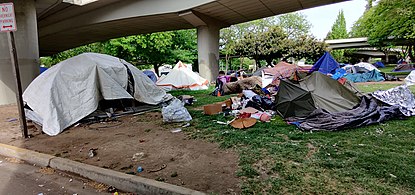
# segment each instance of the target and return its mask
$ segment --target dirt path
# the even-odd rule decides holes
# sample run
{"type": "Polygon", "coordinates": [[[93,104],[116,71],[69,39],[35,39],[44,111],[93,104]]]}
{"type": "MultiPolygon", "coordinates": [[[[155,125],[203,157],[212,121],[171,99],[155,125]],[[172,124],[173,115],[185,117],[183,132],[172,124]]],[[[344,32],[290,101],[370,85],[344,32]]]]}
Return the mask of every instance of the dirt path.
{"type": "Polygon", "coordinates": [[[239,180],[236,175],[238,164],[238,157],[235,151],[220,149],[217,143],[210,143],[205,141],[189,139],[184,132],[175,133],[169,132],[175,126],[162,124],[161,113],[154,112],[138,116],[128,116],[120,118],[118,122],[101,123],[85,126],[73,127],[54,137],[43,134],[33,128],[29,132],[33,137],[26,140],[20,139],[19,122],[13,119],[18,117],[16,106],[10,105],[8,106],[0,106],[0,142],[74,160],[126,173],[131,172],[143,177],[157,180],[205,192],[212,192],[222,194],[240,194],[239,180]],[[89,149],[96,149],[96,154],[93,158],[88,157],[89,149]],[[136,170],[139,165],[145,170],[138,174],[136,170]],[[132,157],[138,152],[137,158],[132,157]]]}

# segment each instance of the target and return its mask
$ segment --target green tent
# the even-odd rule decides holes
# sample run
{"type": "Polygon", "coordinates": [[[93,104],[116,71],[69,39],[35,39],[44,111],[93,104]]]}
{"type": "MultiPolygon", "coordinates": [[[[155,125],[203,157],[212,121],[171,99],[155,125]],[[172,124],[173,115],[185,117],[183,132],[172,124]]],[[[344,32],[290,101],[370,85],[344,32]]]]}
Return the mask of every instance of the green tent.
{"type": "Polygon", "coordinates": [[[349,110],[359,104],[360,98],[354,93],[342,85],[337,81],[325,75],[318,72],[314,72],[298,82],[294,82],[287,80],[281,80],[279,91],[276,96],[276,107],[278,112],[283,118],[294,117],[304,118],[316,109],[319,108],[326,110],[332,113],[337,112],[341,112],[349,110]]]}

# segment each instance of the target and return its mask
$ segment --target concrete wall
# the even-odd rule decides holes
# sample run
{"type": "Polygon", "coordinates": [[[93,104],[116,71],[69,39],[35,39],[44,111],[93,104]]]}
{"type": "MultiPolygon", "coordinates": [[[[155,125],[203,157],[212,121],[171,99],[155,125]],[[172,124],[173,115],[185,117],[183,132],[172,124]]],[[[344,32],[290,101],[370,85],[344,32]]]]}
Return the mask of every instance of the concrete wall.
{"type": "MultiPolygon", "coordinates": [[[[17,31],[15,32],[16,46],[23,90],[27,87],[30,83],[39,73],[39,57],[38,40],[35,2],[35,0],[13,0],[15,7],[15,11],[17,26],[17,31]]],[[[8,42],[7,33],[0,33],[0,105],[16,103],[16,95],[15,97],[16,85],[11,63],[8,42]]],[[[4,3],[4,0],[0,0],[0,3],[4,3]]]]}

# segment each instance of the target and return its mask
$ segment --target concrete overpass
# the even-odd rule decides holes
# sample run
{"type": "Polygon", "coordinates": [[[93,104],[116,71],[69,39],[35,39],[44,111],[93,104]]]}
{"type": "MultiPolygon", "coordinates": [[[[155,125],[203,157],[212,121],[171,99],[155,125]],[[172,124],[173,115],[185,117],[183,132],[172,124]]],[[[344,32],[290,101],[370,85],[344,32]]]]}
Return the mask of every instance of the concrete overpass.
{"type": "Polygon", "coordinates": [[[329,40],[325,40],[325,42],[328,46],[328,48],[333,49],[342,49],[355,48],[370,47],[370,45],[368,42],[368,38],[366,37],[362,37],[358,38],[354,38],[342,39],[329,40]]]}
{"type": "MultiPolygon", "coordinates": [[[[171,30],[197,28],[198,34],[198,58],[200,74],[211,81],[216,77],[218,70],[219,48],[219,29],[234,24],[285,13],[345,1],[347,0],[190,0],[81,0],[6,0],[15,2],[18,31],[16,32],[18,56],[21,68],[22,82],[24,89],[38,74],[39,55],[48,55],[93,42],[130,35],[171,30]]],[[[10,59],[7,52],[0,52],[0,105],[15,102],[14,91],[14,83],[11,72],[10,59]]],[[[0,34],[0,51],[8,51],[7,39],[5,34],[0,34]]]]}

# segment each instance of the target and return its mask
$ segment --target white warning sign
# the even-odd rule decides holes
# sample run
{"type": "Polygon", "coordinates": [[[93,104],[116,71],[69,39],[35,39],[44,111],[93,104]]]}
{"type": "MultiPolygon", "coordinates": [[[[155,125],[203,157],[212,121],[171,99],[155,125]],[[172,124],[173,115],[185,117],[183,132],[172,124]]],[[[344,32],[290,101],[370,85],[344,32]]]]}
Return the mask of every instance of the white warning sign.
{"type": "Polygon", "coordinates": [[[13,3],[3,3],[5,4],[0,4],[0,32],[6,32],[15,31],[17,30],[15,16],[13,3]]]}

